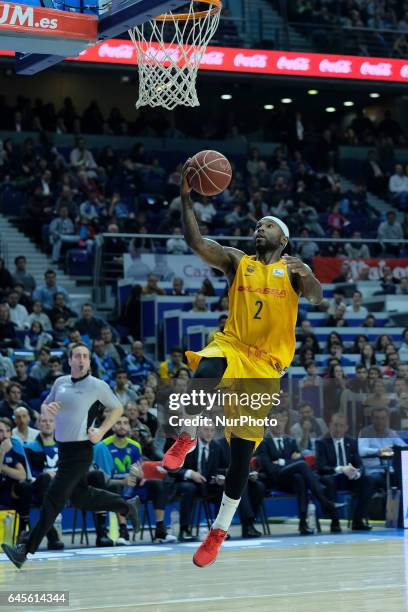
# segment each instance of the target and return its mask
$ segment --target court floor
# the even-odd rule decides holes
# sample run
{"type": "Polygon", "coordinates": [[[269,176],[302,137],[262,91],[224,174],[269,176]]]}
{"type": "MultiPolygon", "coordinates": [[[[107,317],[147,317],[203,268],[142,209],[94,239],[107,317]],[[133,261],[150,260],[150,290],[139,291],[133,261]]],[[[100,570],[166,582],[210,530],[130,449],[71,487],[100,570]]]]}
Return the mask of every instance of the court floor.
{"type": "Polygon", "coordinates": [[[141,610],[163,612],[186,610],[193,612],[236,610],[314,612],[323,608],[332,611],[400,612],[407,610],[408,566],[408,536],[403,531],[377,530],[368,534],[346,533],[336,536],[325,533],[304,538],[288,532],[255,540],[232,539],[226,543],[216,563],[205,569],[196,568],[190,559],[198,543],[171,545],[140,544],[130,547],[116,547],[112,549],[76,548],[60,552],[39,552],[19,572],[0,554],[0,591],[57,590],[70,591],[70,606],[46,608],[39,606],[10,607],[6,609],[24,610],[119,611],[141,610]]]}

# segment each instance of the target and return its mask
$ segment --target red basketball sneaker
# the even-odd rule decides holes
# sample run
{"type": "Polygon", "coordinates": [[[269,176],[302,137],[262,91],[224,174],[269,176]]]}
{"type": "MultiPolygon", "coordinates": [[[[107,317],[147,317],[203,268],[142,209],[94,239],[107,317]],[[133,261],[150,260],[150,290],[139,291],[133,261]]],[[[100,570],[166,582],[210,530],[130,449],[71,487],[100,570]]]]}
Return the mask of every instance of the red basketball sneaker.
{"type": "Polygon", "coordinates": [[[199,567],[204,567],[215,562],[217,556],[222,544],[227,536],[227,532],[220,529],[211,529],[206,538],[198,548],[193,558],[193,563],[199,567]]]}
{"type": "Polygon", "coordinates": [[[170,472],[177,472],[183,466],[186,456],[195,449],[197,442],[196,438],[193,439],[185,432],[178,437],[176,441],[165,454],[162,461],[162,466],[170,472]]]}

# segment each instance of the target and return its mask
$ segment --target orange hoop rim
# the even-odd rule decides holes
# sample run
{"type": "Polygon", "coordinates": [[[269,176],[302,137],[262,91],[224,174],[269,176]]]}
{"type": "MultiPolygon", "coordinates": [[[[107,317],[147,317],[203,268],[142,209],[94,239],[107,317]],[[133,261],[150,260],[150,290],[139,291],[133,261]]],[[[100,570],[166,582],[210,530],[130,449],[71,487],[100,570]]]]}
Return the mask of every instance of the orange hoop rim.
{"type": "Polygon", "coordinates": [[[179,21],[187,21],[197,19],[203,19],[209,16],[215,15],[220,12],[222,8],[222,4],[221,0],[193,0],[193,2],[198,2],[206,4],[213,7],[210,11],[199,11],[192,13],[170,14],[172,15],[166,14],[160,15],[154,18],[154,21],[161,21],[161,22],[174,20],[179,21]]]}

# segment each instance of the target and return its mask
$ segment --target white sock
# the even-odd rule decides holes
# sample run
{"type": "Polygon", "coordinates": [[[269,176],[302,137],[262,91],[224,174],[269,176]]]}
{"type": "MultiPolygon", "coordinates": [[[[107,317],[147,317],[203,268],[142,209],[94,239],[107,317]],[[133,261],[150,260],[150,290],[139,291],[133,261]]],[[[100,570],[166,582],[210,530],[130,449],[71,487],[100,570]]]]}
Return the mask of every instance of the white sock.
{"type": "Polygon", "coordinates": [[[228,497],[224,492],[220,508],[220,509],[216,518],[212,526],[212,529],[220,529],[227,532],[231,524],[236,510],[240,502],[240,499],[236,500],[228,497]]]}
{"type": "Polygon", "coordinates": [[[197,434],[197,426],[191,426],[193,425],[188,426],[183,423],[183,424],[181,427],[181,432],[179,433],[187,433],[190,437],[191,439],[195,439],[197,434]]]}

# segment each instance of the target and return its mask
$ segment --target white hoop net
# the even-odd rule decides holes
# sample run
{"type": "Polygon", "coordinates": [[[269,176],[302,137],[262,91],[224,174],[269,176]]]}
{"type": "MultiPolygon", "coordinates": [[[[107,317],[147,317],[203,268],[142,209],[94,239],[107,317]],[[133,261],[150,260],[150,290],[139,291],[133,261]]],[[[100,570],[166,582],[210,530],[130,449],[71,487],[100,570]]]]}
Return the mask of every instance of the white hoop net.
{"type": "Polygon", "coordinates": [[[198,106],[199,102],[196,91],[196,79],[199,66],[208,44],[219,24],[221,6],[214,10],[214,4],[206,2],[204,11],[197,12],[197,0],[191,0],[188,9],[183,12],[183,19],[177,18],[181,13],[170,12],[166,14],[164,19],[155,19],[137,26],[129,30],[129,34],[135,46],[138,60],[139,74],[139,97],[136,103],[137,108],[146,105],[153,107],[160,106],[170,110],[179,105],[192,106],[198,106]]]}

